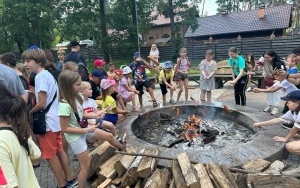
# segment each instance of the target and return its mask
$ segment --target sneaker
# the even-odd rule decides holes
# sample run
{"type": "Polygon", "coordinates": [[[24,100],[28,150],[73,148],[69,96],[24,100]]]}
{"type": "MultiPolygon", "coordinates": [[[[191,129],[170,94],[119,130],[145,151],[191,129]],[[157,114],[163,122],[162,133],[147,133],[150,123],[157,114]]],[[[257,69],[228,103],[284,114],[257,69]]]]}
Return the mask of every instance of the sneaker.
{"type": "Polygon", "coordinates": [[[282,123],[281,126],[286,129],[291,129],[294,125],[294,123],[282,123]]]}
{"type": "Polygon", "coordinates": [[[266,106],[266,108],[262,111],[266,112],[269,112],[271,110],[272,106],[270,105],[266,106]]]}
{"type": "Polygon", "coordinates": [[[271,111],[271,115],[274,115],[279,113],[279,111],[278,107],[274,107],[271,111]]]}
{"type": "Polygon", "coordinates": [[[252,91],[252,88],[250,87],[248,87],[246,91],[248,92],[252,91]]]}
{"type": "Polygon", "coordinates": [[[78,186],[78,182],[76,178],[74,178],[70,181],[68,181],[66,185],[65,186],[65,187],[72,188],[77,188],[78,186]]]}
{"type": "Polygon", "coordinates": [[[169,103],[172,104],[176,104],[176,102],[172,99],[170,99],[169,103]]]}

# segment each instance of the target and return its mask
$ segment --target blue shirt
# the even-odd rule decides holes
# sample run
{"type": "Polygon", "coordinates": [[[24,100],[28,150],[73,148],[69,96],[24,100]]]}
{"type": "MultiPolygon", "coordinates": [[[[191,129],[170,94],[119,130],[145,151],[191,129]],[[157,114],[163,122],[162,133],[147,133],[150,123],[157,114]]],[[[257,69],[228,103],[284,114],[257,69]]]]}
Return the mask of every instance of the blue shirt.
{"type": "Polygon", "coordinates": [[[83,54],[78,52],[72,51],[65,57],[64,62],[72,61],[76,63],[76,64],[80,63],[77,61],[81,61],[85,66],[87,66],[86,61],[86,60],[83,54]],[[78,57],[79,56],[81,57],[78,57]]]}
{"type": "Polygon", "coordinates": [[[146,74],[145,67],[145,66],[144,62],[140,61],[142,62],[134,63],[136,62],[131,62],[129,66],[132,69],[133,73],[132,72],[133,76],[134,74],[133,79],[136,85],[142,84],[143,82],[143,81],[139,81],[137,77],[136,78],[136,74],[141,76],[143,80],[145,81],[149,80],[146,74]]]}
{"type": "Polygon", "coordinates": [[[240,69],[245,69],[245,60],[242,56],[238,55],[236,59],[230,57],[228,60],[228,65],[233,68],[234,74],[236,76],[238,76],[240,72],[240,69]]]}
{"type": "Polygon", "coordinates": [[[287,74],[297,74],[298,72],[298,71],[297,67],[291,67],[293,68],[289,68],[287,71],[287,74]]]}

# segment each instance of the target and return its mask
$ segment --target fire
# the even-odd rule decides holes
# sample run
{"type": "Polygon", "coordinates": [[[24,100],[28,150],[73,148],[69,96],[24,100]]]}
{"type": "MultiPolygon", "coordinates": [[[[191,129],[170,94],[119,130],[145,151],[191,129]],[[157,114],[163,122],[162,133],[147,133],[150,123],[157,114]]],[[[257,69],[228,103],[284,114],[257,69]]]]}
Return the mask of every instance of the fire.
{"type": "Polygon", "coordinates": [[[200,132],[200,123],[201,119],[200,117],[193,114],[192,116],[188,117],[188,121],[185,122],[183,126],[184,131],[183,131],[184,136],[188,141],[192,141],[195,138],[199,137],[201,133],[200,132]]]}

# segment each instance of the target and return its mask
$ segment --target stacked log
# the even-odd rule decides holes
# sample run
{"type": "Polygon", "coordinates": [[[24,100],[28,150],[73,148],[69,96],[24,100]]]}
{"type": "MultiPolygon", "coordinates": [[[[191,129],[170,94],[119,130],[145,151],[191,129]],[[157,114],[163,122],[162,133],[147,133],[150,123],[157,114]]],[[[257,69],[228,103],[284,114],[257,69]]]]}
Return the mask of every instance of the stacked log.
{"type": "Polygon", "coordinates": [[[100,160],[92,158],[97,167],[92,168],[89,174],[93,174],[93,171],[96,171],[97,179],[94,180],[90,186],[92,188],[189,188],[247,188],[270,187],[297,187],[300,185],[300,181],[292,177],[278,175],[278,172],[274,170],[275,163],[271,164],[271,162],[260,159],[252,161],[250,161],[241,168],[229,168],[223,165],[220,166],[214,163],[204,164],[203,163],[193,164],[186,153],[182,153],[172,160],[172,164],[171,167],[162,167],[160,168],[156,166],[159,151],[157,148],[145,149],[138,152],[133,148],[129,148],[127,152],[135,155],[118,154],[116,151],[112,156],[110,150],[110,145],[104,142],[94,150],[90,156],[99,156],[100,153],[104,155],[106,159],[105,161],[103,155],[100,160]]]}

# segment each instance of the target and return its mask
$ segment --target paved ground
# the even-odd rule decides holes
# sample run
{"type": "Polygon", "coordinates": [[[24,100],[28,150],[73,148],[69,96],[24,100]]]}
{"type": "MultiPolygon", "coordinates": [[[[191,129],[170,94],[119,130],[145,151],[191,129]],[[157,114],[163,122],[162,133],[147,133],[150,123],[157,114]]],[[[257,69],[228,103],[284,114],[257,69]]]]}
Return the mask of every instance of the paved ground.
{"type": "MultiPolygon", "coordinates": [[[[57,184],[53,174],[47,162],[45,161],[41,161],[41,166],[35,170],[36,175],[38,179],[42,188],[54,188],[57,184]]],[[[215,89],[212,93],[212,101],[220,101],[224,104],[234,104],[233,88],[230,84],[225,84],[223,88],[215,89]]],[[[246,97],[247,95],[247,106],[257,109],[262,111],[266,105],[266,95],[263,93],[259,93],[247,92],[246,97]]],[[[193,89],[189,89],[189,96],[193,96],[194,99],[199,100],[200,96],[200,90],[198,85],[194,82],[190,82],[189,85],[191,87],[196,87],[193,89]]],[[[154,94],[157,99],[157,103],[162,103],[161,95],[159,85],[156,85],[156,89],[154,89],[154,94]]],[[[298,167],[300,157],[290,155],[289,157],[292,162],[292,168],[298,167]]],[[[78,168],[79,165],[77,161],[74,161],[73,153],[69,153],[70,162],[73,170],[78,168]]],[[[153,104],[149,102],[150,99],[149,94],[145,93],[143,100],[144,106],[153,104]]],[[[181,96],[180,100],[184,101],[184,92],[181,96]]],[[[169,101],[169,96],[167,93],[167,101],[169,101]]],[[[175,91],[174,100],[177,95],[175,91]]],[[[280,114],[276,115],[279,116],[280,114]]],[[[282,105],[283,107],[283,102],[282,105]]]]}

